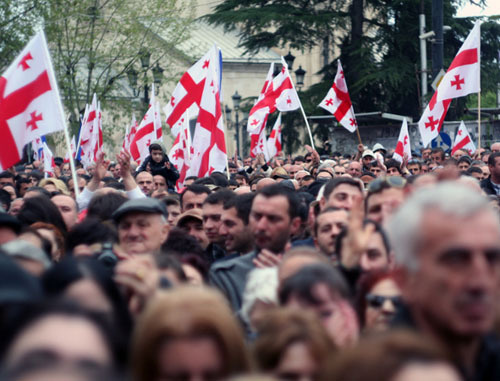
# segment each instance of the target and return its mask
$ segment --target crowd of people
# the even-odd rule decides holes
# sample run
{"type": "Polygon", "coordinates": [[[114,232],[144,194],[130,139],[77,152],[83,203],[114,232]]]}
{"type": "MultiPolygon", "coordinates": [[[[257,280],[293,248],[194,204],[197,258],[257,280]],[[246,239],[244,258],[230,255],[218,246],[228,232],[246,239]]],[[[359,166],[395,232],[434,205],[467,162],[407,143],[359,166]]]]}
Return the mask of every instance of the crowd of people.
{"type": "Polygon", "coordinates": [[[380,143],[371,148],[359,145],[356,152],[346,153],[322,151],[322,155],[307,145],[305,156],[277,156],[267,163],[263,156],[230,158],[226,172],[214,172],[206,178],[187,177],[179,190],[177,182],[180,174],[168,159],[163,143],[155,142],[149,146],[150,156],[139,166],[131,160],[129,152],[121,151],[113,161],[102,153],[94,165],[84,168],[76,161],[76,183],[68,163],[57,157],[54,177],[44,176],[40,161],[21,164],[0,173],[0,349],[0,379],[5,380],[285,380],[476,381],[500,380],[500,155],[500,142],[472,153],[458,150],[451,156],[439,148],[416,151],[411,160],[396,161],[380,143]]]}

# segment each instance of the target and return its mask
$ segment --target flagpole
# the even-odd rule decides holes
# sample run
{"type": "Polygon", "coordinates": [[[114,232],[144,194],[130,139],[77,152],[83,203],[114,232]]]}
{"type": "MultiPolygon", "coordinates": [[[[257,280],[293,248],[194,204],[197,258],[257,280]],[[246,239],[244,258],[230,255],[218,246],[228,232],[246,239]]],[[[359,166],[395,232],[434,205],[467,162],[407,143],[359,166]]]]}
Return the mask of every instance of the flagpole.
{"type": "MultiPolygon", "coordinates": [[[[288,73],[290,80],[291,83],[294,91],[296,92],[298,101],[299,101],[300,108],[306,124],[310,140],[311,140],[311,145],[313,149],[314,151],[315,149],[315,147],[313,138],[310,126],[309,125],[308,120],[307,118],[304,110],[298,93],[295,87],[295,85],[291,77],[288,73]]],[[[283,56],[282,59],[283,61],[283,56]]],[[[288,71],[288,67],[287,70],[288,71]]]]}
{"type": "MultiPolygon", "coordinates": [[[[228,158],[227,149],[228,149],[227,136],[226,123],[223,123],[224,129],[224,135],[226,147],[226,156],[225,154],[226,160],[226,170],[228,181],[230,180],[230,175],[228,158]]],[[[224,121],[227,122],[227,117],[224,103],[222,102],[220,102],[221,107],[224,115],[224,121]]]]}
{"type": "Polygon", "coordinates": [[[358,138],[359,144],[363,145],[359,131],[359,125],[356,129],[357,136],[358,138]]]}
{"type": "MultiPolygon", "coordinates": [[[[59,110],[62,117],[63,126],[65,139],[67,148],[70,152],[70,156],[69,160],[72,177],[74,184],[75,199],[79,196],[79,189],[77,180],[75,163],[71,153],[71,143],[67,126],[66,120],[64,117],[64,111],[62,105],[62,101],[59,92],[58,86],[55,77],[51,78],[54,85],[54,91],[59,101],[58,104],[59,110]]],[[[50,77],[55,76],[51,58],[46,39],[44,30],[42,30],[41,33],[43,43],[43,47],[46,53],[48,59],[47,63],[50,69],[49,73],[50,77]]]]}
{"type": "MultiPolygon", "coordinates": [[[[478,145],[477,149],[481,149],[481,65],[481,46],[479,42],[478,51],[478,63],[479,67],[478,74],[479,92],[478,93],[478,145]]],[[[479,27],[480,29],[480,24],[479,27]]]]}

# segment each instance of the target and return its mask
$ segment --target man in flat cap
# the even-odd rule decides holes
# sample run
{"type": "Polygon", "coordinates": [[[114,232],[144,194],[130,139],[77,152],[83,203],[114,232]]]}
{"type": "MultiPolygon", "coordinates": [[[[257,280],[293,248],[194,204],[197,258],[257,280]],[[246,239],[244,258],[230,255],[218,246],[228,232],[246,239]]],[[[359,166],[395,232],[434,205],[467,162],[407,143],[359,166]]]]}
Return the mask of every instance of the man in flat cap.
{"type": "Polygon", "coordinates": [[[153,254],[159,250],[162,244],[167,238],[169,231],[169,225],[167,222],[168,213],[164,204],[155,199],[147,198],[141,198],[128,201],[121,205],[113,214],[113,218],[117,226],[120,247],[129,255],[149,254],[153,254]]]}

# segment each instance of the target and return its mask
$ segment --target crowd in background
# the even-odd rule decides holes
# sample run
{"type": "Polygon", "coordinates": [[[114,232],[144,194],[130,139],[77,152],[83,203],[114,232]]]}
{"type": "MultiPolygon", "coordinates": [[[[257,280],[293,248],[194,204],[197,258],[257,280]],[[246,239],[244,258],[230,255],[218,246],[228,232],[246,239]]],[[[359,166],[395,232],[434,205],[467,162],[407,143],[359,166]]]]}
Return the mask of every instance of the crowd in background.
{"type": "Polygon", "coordinates": [[[306,145],[307,155],[275,157],[267,163],[263,156],[230,158],[226,173],[216,172],[205,178],[187,177],[179,188],[179,174],[168,158],[163,143],[150,144],[150,155],[139,167],[125,150],[112,158],[102,154],[94,165],[84,168],[77,162],[75,183],[68,163],[57,157],[55,173],[47,178],[39,161],[20,164],[0,174],[0,364],[1,380],[338,380],[443,381],[500,379],[500,221],[499,216],[500,174],[500,142],[472,153],[457,150],[452,157],[440,148],[424,149],[399,162],[380,143],[370,148],[359,144],[357,152],[330,152],[327,145],[319,152],[306,145]]]}

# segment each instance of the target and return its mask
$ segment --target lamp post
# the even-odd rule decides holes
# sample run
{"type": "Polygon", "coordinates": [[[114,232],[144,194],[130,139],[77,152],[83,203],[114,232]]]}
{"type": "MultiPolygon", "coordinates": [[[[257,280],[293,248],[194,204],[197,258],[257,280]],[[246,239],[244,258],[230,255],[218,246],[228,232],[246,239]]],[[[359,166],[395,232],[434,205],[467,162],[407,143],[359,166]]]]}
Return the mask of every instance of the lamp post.
{"type": "Polygon", "coordinates": [[[283,57],[287,65],[289,70],[291,71],[292,70],[294,61],[296,57],[292,55],[290,51],[289,51],[287,55],[283,57]]]}
{"type": "Polygon", "coordinates": [[[237,148],[238,154],[241,154],[240,148],[240,144],[239,123],[239,110],[241,99],[241,94],[240,96],[236,90],[235,92],[232,96],[233,103],[233,107],[235,112],[235,126],[236,138],[237,148]]]}
{"type": "Polygon", "coordinates": [[[300,65],[299,68],[295,71],[296,79],[296,84],[300,93],[301,88],[304,86],[304,79],[306,72],[300,65]]]}
{"type": "MultiPolygon", "coordinates": [[[[144,85],[143,89],[144,91],[144,96],[142,102],[146,112],[148,108],[150,100],[149,93],[148,75],[147,74],[150,67],[150,62],[151,54],[146,50],[144,49],[139,52],[139,56],[142,70],[144,74],[144,80],[143,78],[144,85]]],[[[140,96],[140,88],[137,86],[138,82],[139,73],[132,67],[127,70],[127,75],[129,83],[133,91],[134,98],[140,96]]],[[[158,88],[161,84],[164,70],[157,63],[151,70],[153,77],[153,81],[158,88]]]]}

